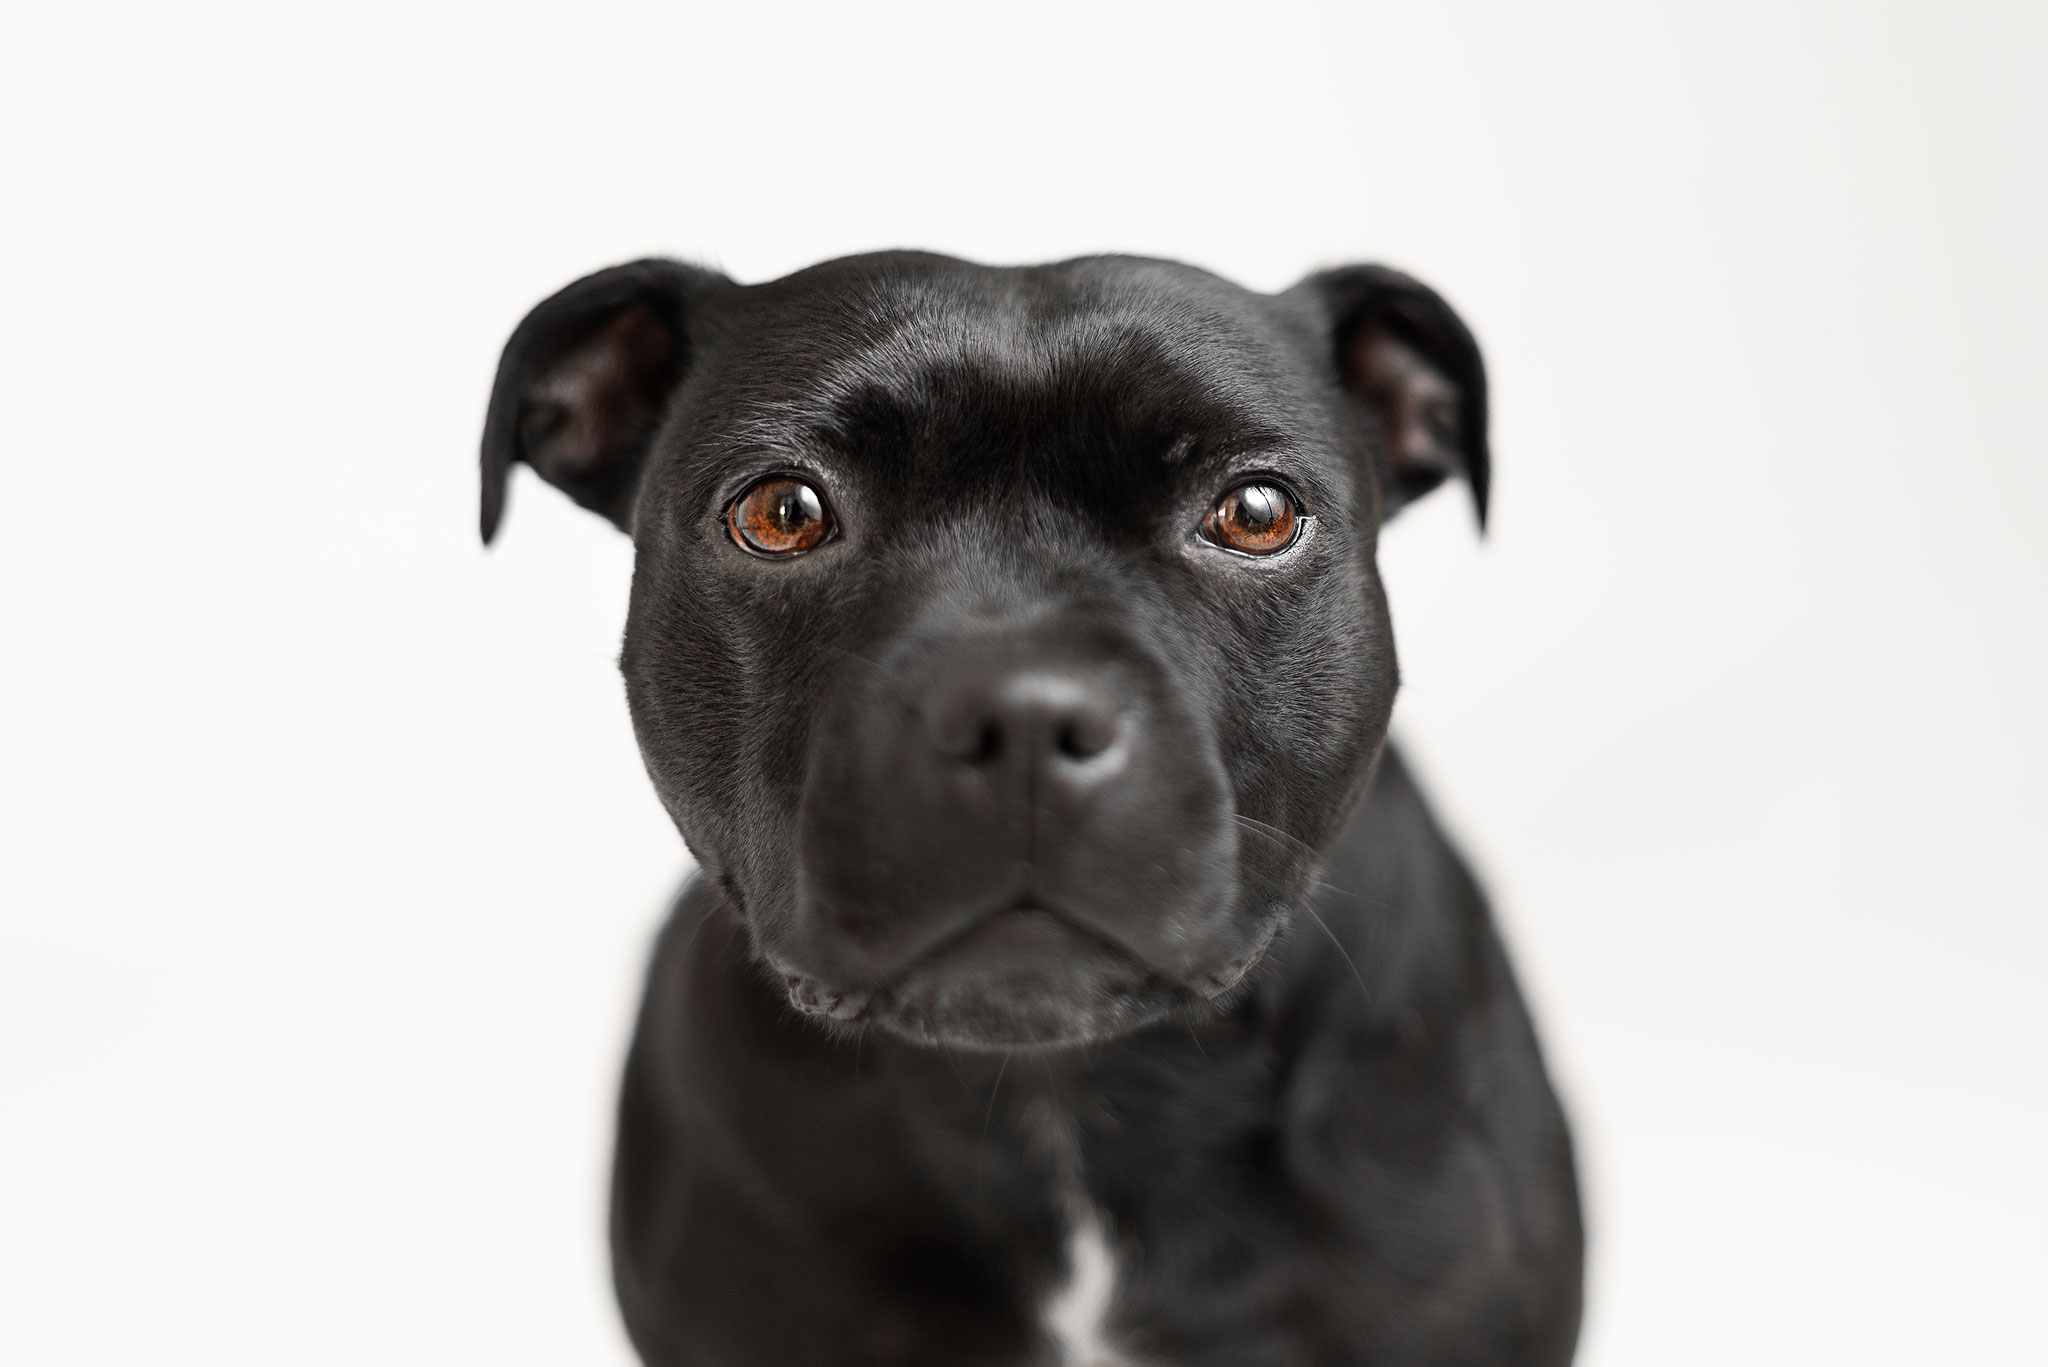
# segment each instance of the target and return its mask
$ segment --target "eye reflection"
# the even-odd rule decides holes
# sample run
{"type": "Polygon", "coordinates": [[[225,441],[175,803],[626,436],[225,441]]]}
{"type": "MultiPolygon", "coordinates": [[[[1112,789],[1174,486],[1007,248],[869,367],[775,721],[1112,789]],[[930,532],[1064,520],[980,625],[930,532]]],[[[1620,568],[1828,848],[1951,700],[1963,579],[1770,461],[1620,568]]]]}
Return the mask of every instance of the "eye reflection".
{"type": "Polygon", "coordinates": [[[1293,496],[1282,486],[1268,481],[1252,480],[1230,489],[1203,520],[1202,533],[1211,543],[1247,555],[1271,555],[1291,545],[1298,534],[1301,511],[1293,496]]]}
{"type": "Polygon", "coordinates": [[[757,481],[735,500],[726,513],[729,533],[737,544],[758,555],[778,558],[804,553],[827,541],[833,526],[818,490],[796,476],[776,475],[757,481]]]}

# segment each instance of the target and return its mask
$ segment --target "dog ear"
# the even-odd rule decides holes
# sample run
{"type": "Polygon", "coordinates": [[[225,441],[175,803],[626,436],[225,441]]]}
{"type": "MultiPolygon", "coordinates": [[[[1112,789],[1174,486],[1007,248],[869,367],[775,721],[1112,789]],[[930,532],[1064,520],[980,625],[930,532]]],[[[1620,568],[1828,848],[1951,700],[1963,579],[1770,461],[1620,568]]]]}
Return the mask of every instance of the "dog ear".
{"type": "Polygon", "coordinates": [[[572,499],[626,530],[642,462],[690,359],[686,317],[700,293],[724,277],[674,261],[649,259],[613,267],[582,278],[536,306],[517,327],[503,351],[488,407],[481,451],[482,489],[480,529],[484,543],[492,541],[502,516],[511,465],[522,460],[572,499]]]}
{"type": "Polygon", "coordinates": [[[1407,275],[1378,265],[1336,268],[1307,278],[1289,294],[1306,293],[1317,302],[1330,338],[1331,356],[1344,390],[1376,414],[1383,442],[1376,458],[1385,520],[1453,475],[1463,475],[1470,486],[1481,530],[1486,522],[1490,478],[1486,382],[1481,354],[1469,329],[1437,293],[1407,275]]]}

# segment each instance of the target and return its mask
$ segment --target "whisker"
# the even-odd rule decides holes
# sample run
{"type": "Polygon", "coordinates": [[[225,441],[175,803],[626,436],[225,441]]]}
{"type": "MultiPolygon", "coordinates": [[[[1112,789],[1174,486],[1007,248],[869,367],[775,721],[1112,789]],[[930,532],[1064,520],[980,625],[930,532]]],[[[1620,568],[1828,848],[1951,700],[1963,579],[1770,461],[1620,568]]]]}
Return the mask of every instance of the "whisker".
{"type": "Polygon", "coordinates": [[[1232,819],[1241,826],[1255,834],[1262,835],[1285,847],[1290,848],[1312,859],[1320,857],[1319,852],[1305,842],[1281,829],[1238,812],[1232,812],[1232,819]]]}
{"type": "Polygon", "coordinates": [[[879,672],[884,668],[879,662],[857,652],[837,645],[829,645],[825,648],[832,653],[846,657],[865,665],[879,672]]]}
{"type": "Polygon", "coordinates": [[[1321,879],[1311,881],[1312,887],[1347,899],[1383,910],[1390,911],[1400,910],[1395,904],[1384,901],[1321,879]]]}
{"type": "MultiPolygon", "coordinates": [[[[1239,813],[1232,813],[1233,820],[1252,833],[1313,858],[1319,857],[1312,847],[1281,829],[1239,813]]],[[[1310,880],[1310,887],[1332,893],[1352,901],[1391,911],[1397,909],[1394,905],[1333,883],[1323,877],[1310,880]]],[[[1277,889],[1279,882],[1252,866],[1244,865],[1246,871],[1277,889]]]]}
{"type": "Polygon", "coordinates": [[[985,1140],[991,1122],[997,1095],[1011,1056],[1010,1051],[1005,1051],[991,1090],[982,1130],[982,1138],[985,1140]]]}
{"type": "Polygon", "coordinates": [[[707,908],[699,917],[696,925],[692,927],[678,951],[678,965],[685,965],[689,962],[697,940],[715,913],[707,908]]]}
{"type": "Polygon", "coordinates": [[[1344,960],[1361,989],[1362,994],[1369,1000],[1372,994],[1357,966],[1339,939],[1312,905],[1304,902],[1301,909],[1314,920],[1335,947],[1344,960]]]}
{"type": "Polygon", "coordinates": [[[972,1090],[960,1068],[954,1050],[948,1045],[941,1045],[940,1051],[947,1061],[951,1070],[965,1093],[972,1099],[973,1095],[972,1090]]]}
{"type": "Polygon", "coordinates": [[[985,1160],[988,1134],[998,1093],[1011,1056],[1006,1050],[993,1083],[984,1118],[984,1122],[977,1142],[976,1163],[976,1185],[977,1193],[981,1191],[985,1160]]]}

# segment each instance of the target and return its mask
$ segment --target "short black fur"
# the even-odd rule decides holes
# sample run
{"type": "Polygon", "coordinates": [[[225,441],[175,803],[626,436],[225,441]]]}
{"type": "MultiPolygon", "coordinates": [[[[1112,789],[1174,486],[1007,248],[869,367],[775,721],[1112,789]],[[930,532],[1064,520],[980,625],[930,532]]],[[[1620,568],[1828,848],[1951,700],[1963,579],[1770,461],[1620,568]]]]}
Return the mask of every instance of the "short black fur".
{"type": "Polygon", "coordinates": [[[1374,554],[1384,518],[1454,473],[1467,478],[1483,522],[1490,474],[1483,365],[1468,329],[1433,291],[1382,267],[1333,270],[1268,298],[1178,264],[1116,257],[998,270],[919,253],[839,260],[754,288],[672,262],[637,262],[581,280],[534,310],[505,350],[485,432],[483,535],[497,530],[508,469],[519,460],[633,534],[638,552],[622,669],[649,776],[700,863],[658,944],[622,1097],[612,1219],[616,1282],[633,1342],[652,1364],[1017,1364],[1061,1361],[1043,1306],[1069,1273],[1076,1230],[1100,1229],[1117,1265],[1103,1333],[1120,1361],[1187,1364],[1560,1364],[1570,1359],[1578,1325],[1582,1237],[1568,1133],[1485,903],[1384,739],[1398,673],[1374,554]],[[833,534],[802,555],[763,557],[734,536],[734,504],[764,478],[798,478],[815,488],[833,534]],[[1300,517],[1294,541],[1272,554],[1244,555],[1202,530],[1221,497],[1249,480],[1281,491],[1300,517]]]}

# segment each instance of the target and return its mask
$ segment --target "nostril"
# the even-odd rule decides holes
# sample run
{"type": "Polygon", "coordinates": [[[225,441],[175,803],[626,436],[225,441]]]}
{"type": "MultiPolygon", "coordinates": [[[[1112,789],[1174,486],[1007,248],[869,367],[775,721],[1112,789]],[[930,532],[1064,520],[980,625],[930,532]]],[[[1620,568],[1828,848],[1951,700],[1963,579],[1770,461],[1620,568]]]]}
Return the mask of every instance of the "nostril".
{"type": "Polygon", "coordinates": [[[1126,712],[1118,698],[1092,677],[1062,670],[1029,668],[982,672],[969,671],[941,683],[929,705],[913,710],[928,717],[929,737],[937,752],[955,765],[984,772],[1020,766],[1019,773],[1042,764],[1091,765],[1117,746],[1126,712]]]}
{"type": "Polygon", "coordinates": [[[984,767],[998,760],[1006,749],[1003,719],[985,706],[940,708],[930,723],[930,738],[938,751],[954,761],[970,767],[984,767]]]}
{"type": "Polygon", "coordinates": [[[1074,724],[1070,723],[1060,728],[1057,739],[1057,747],[1059,752],[1066,757],[1078,759],[1087,758],[1091,752],[1085,749],[1078,733],[1078,729],[1074,724]]]}
{"type": "Polygon", "coordinates": [[[1058,728],[1055,747],[1061,756],[1074,760],[1089,760],[1109,750],[1116,740],[1119,720],[1114,713],[1105,710],[1085,712],[1068,717],[1058,728]]]}
{"type": "Polygon", "coordinates": [[[970,764],[980,765],[992,762],[1000,756],[1002,748],[1002,730],[996,722],[990,720],[983,723],[976,734],[973,746],[966,757],[970,764]]]}

